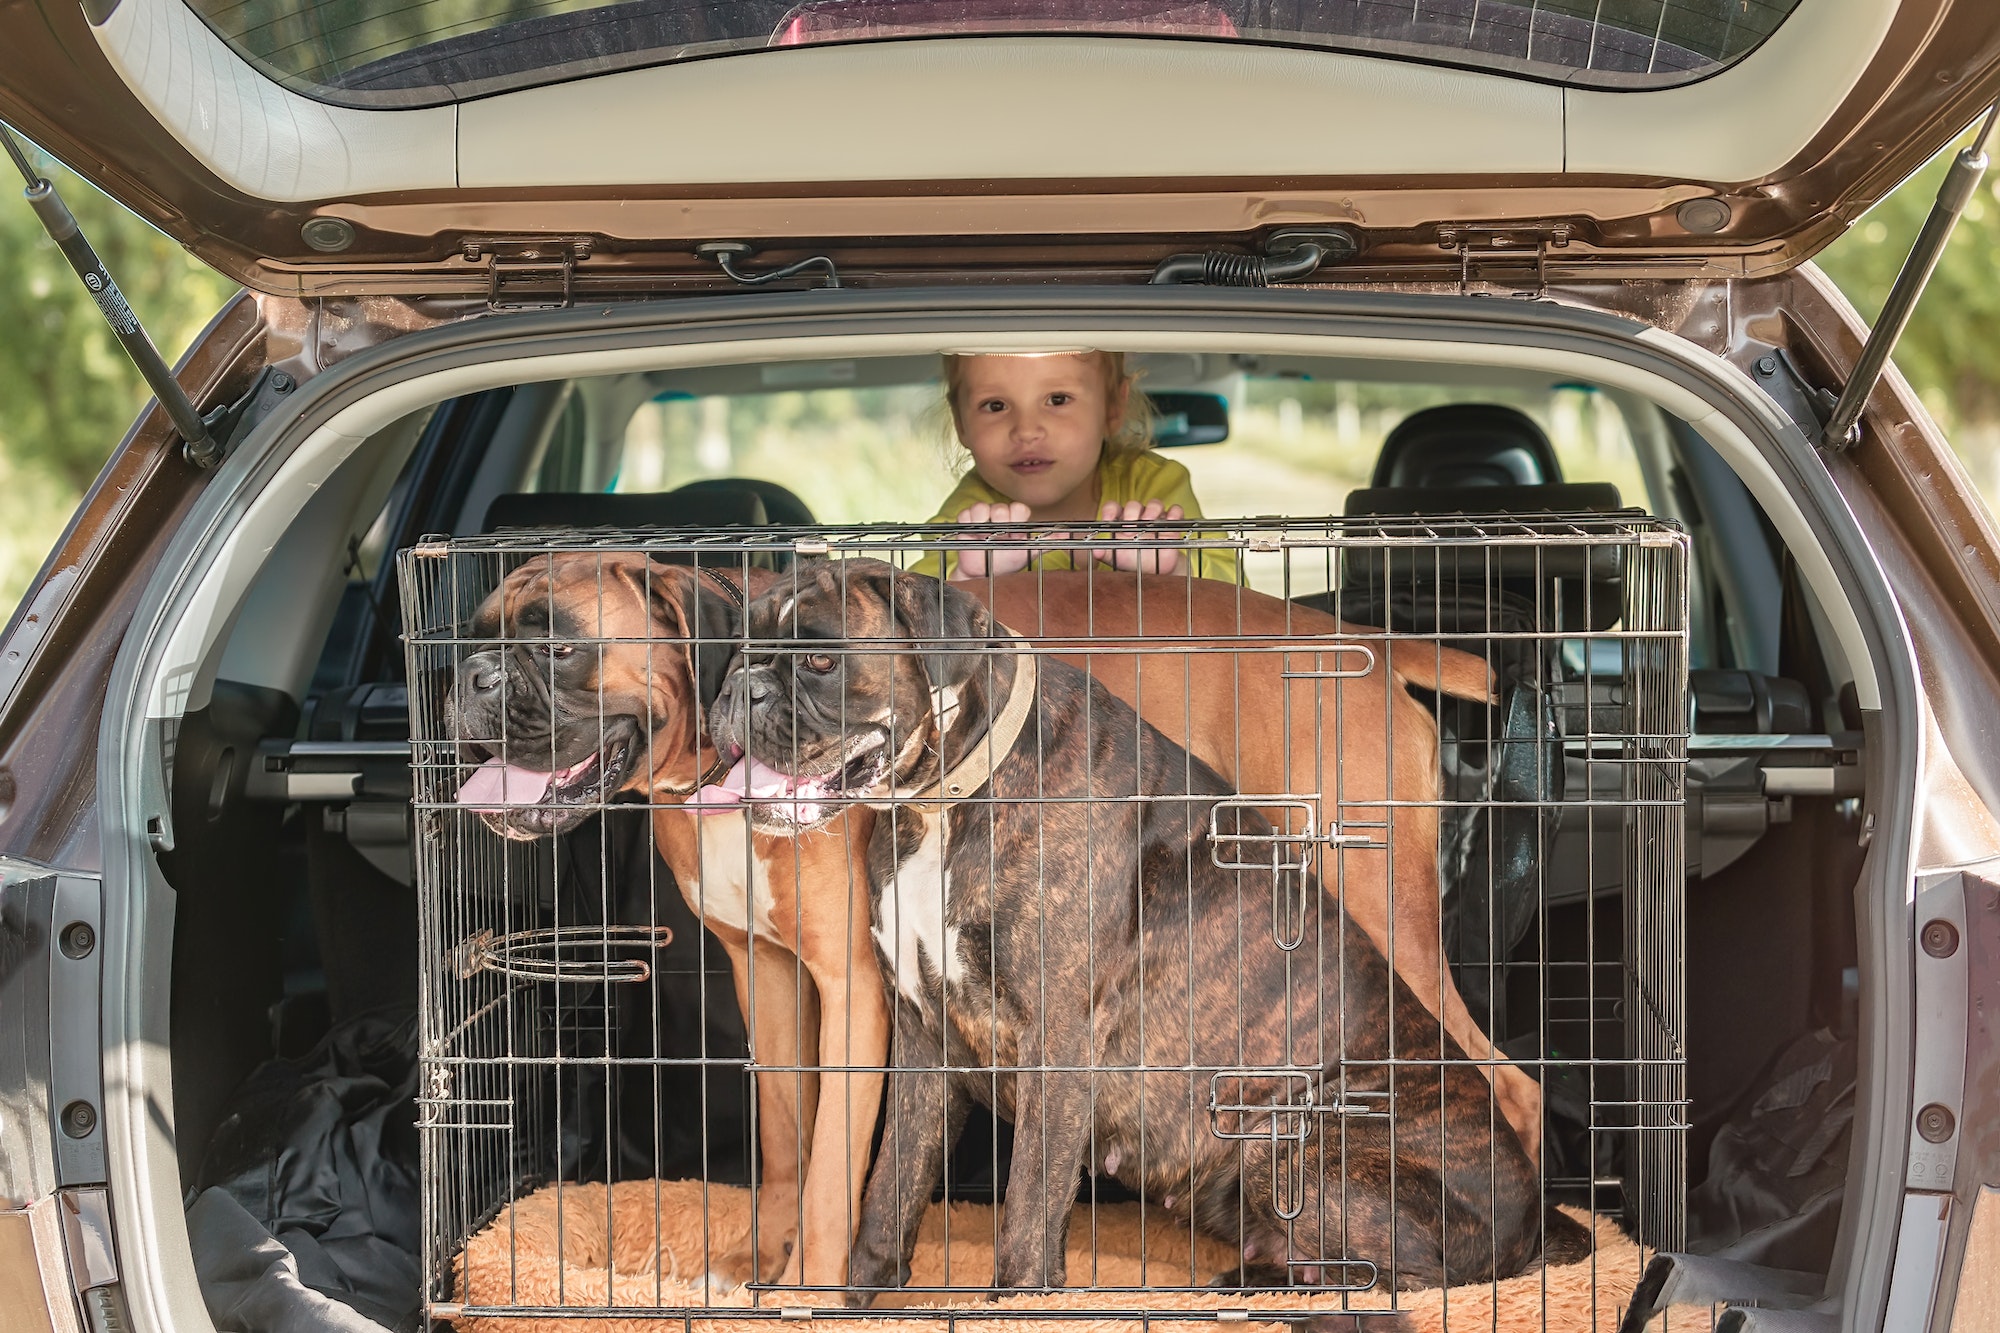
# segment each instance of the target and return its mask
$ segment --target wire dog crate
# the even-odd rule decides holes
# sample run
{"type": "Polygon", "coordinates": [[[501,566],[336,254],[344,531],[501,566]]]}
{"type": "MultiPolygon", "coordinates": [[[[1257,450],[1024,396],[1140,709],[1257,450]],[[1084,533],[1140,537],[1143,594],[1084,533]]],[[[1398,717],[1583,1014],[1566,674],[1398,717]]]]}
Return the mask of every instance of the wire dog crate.
{"type": "Polygon", "coordinates": [[[1684,788],[1688,742],[1688,543],[1672,524],[1631,513],[1497,518],[1207,521],[1199,534],[1120,524],[1092,534],[925,528],[531,530],[423,543],[399,556],[410,684],[421,955],[425,1268],[434,1318],[704,1320],[897,1312],[901,1318],[1292,1319],[1330,1310],[1424,1310],[1469,1328],[1558,1298],[1616,1307],[1652,1251],[1684,1241],[1684,788]],[[911,572],[979,552],[1038,561],[1022,572],[947,584],[911,572]],[[1138,572],[1200,552],[1233,558],[1239,582],[1138,572]]]}

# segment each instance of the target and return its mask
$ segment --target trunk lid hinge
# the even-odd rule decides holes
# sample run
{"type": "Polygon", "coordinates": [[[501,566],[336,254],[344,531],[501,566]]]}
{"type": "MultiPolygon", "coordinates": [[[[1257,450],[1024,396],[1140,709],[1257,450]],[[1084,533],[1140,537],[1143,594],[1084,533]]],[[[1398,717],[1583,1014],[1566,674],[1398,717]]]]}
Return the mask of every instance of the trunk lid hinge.
{"type": "Polygon", "coordinates": [[[594,247],[594,238],[580,236],[544,237],[470,237],[461,243],[461,253],[468,262],[487,261],[488,277],[487,305],[490,312],[569,308],[574,302],[575,266],[590,256],[594,247]]]}
{"type": "Polygon", "coordinates": [[[1566,221],[1543,220],[1512,223],[1458,223],[1441,225],[1436,232],[1439,247],[1457,254],[1459,261],[1459,294],[1470,295],[1477,256],[1516,262],[1526,259],[1532,251],[1535,277],[1534,297],[1541,298],[1547,294],[1546,258],[1549,248],[1567,248],[1575,234],[1574,224],[1566,221]]]}
{"type": "Polygon", "coordinates": [[[1866,401],[1885,368],[1889,357],[1946,245],[1952,231],[1976,191],[1988,165],[1987,149],[2000,116],[2000,102],[1994,103],[1971,143],[1957,153],[1940,186],[1935,202],[1891,288],[1853,370],[1829,414],[1818,442],[1828,451],[1844,451],[1860,441],[1859,419],[1866,401]]]}
{"type": "Polygon", "coordinates": [[[1819,440],[1836,402],[1835,392],[1811,382],[1785,347],[1752,342],[1746,350],[1751,355],[1750,368],[1755,382],[1792,421],[1809,440],[1819,440]]]}

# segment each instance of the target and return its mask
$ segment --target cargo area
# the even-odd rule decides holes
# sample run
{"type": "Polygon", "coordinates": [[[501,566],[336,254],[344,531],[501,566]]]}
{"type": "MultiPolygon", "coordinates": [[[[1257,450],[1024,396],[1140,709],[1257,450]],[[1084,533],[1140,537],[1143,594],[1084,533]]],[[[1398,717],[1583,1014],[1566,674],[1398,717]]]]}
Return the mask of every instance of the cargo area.
{"type": "MultiPolygon", "coordinates": [[[[246,1291],[202,1256],[272,1236],[296,1262],[298,1318],[476,1329],[757,1321],[865,1303],[952,1320],[1304,1319],[1337,1311],[1401,1310],[1420,1327],[1614,1327],[1656,1252],[1719,1254],[1798,1274],[1829,1271],[1852,1144],[1860,997],[1854,897],[1864,854],[1864,704],[1872,687],[1813,553],[1788,545],[1721,443],[1610,375],[1348,352],[1135,352],[1161,453],[1189,469],[1202,519],[1008,537],[1085,562],[1106,543],[1228,556],[1236,578],[1022,573],[1001,636],[934,580],[907,584],[936,625],[862,628],[851,578],[978,545],[977,533],[923,527],[964,461],[940,405],[935,352],[866,351],[617,371],[466,390],[374,430],[274,525],[270,550],[210,616],[200,663],[149,739],[170,794],[172,1136],[195,1259],[209,1307],[246,1291]],[[958,993],[1022,994],[1080,1033],[1119,1004],[1153,1033],[1078,1058],[1001,1043],[858,1061],[829,1057],[861,1021],[795,958],[759,970],[747,1002],[732,971],[725,900],[774,833],[736,812],[703,818],[692,854],[663,846],[657,815],[748,760],[713,746],[665,797],[638,779],[665,762],[655,729],[604,703],[590,756],[518,720],[523,680],[553,700],[570,653],[693,672],[702,719],[752,647],[758,602],[813,597],[841,611],[817,651],[767,625],[772,653],[853,673],[958,652],[961,685],[999,709],[1024,659],[1041,683],[1031,736],[1053,737],[1051,689],[1082,691],[1082,728],[1133,777],[1063,777],[1058,740],[1011,752],[1041,774],[1032,790],[923,796],[993,844],[991,879],[1055,923],[1098,866],[1166,838],[1138,881],[1180,917],[1180,945],[1139,966],[1091,934],[1073,976],[1041,958],[1024,974],[936,928],[872,921],[843,895],[839,929],[881,963],[891,1032],[958,993]],[[906,1275],[801,1288],[799,1266],[830,1272],[778,1143],[809,1174],[815,1126],[838,1126],[844,1182],[902,1146],[945,1142],[934,1188],[915,1170],[888,1211],[916,1247],[906,1275]],[[1070,1206],[1058,1173],[1015,1195],[1028,1090],[1094,1107],[1133,1095],[1141,1145],[1094,1111],[1070,1206]],[[1040,1200],[1039,1261],[1064,1289],[990,1296],[1011,1197],[1040,1200]],[[1405,1238],[1483,1189],[1482,1224],[1434,1277],[1405,1238]],[[537,583],[541,619],[476,624],[493,589],[560,564],[585,592],[537,583]],[[1232,945],[1196,962],[1192,882],[1231,900],[1232,945]],[[1370,942],[1365,894],[1404,924],[1397,895],[1431,894],[1428,936],[1370,942]],[[466,730],[462,715],[483,652],[506,677],[498,731],[466,730]],[[1231,1177],[1194,1206],[1157,1134],[1231,1177]],[[672,600],[682,621],[605,619],[605,589],[636,577],[636,607],[672,600]],[[1381,1197],[1416,1230],[1370,1249],[1357,1200],[1381,1197]],[[1388,955],[1441,962],[1425,993],[1387,981],[1388,955]],[[1348,976],[1377,975],[1384,1023],[1364,1029],[1348,976]],[[1350,1169],[1380,1139],[1395,1181],[1372,1185],[1350,1169]],[[1471,1050],[1447,1013],[1456,999],[1490,1050],[1471,1050]],[[1537,1112],[1526,1135],[1506,1080],[1519,1075],[1537,1112]],[[987,1092],[947,1095],[909,1076],[945,1074],[987,1092]],[[550,777],[525,799],[505,786],[517,769],[550,777]]],[[[844,695],[836,780],[801,788],[805,733],[791,732],[789,784],[758,796],[820,837],[852,807],[891,825],[844,695]]],[[[882,717],[948,708],[897,685],[882,717]]]]}

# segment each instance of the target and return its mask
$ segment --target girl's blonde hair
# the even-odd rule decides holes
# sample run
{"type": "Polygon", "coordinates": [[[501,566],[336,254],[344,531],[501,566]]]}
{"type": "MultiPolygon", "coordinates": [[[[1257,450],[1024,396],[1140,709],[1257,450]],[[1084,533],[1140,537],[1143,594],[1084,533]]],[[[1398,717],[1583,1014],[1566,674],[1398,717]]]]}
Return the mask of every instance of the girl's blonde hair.
{"type": "MultiPolygon", "coordinates": [[[[1124,352],[1092,350],[1077,354],[1095,360],[1103,374],[1107,399],[1116,402],[1122,385],[1125,391],[1123,411],[1116,427],[1108,433],[1104,441],[1107,452],[1113,455],[1135,454],[1151,448],[1154,443],[1155,415],[1149,399],[1138,387],[1140,372],[1128,371],[1124,352]]],[[[963,438],[959,427],[959,393],[963,382],[964,364],[972,355],[943,355],[943,405],[956,438],[963,438]]],[[[1004,352],[983,355],[1009,355],[1004,352]]]]}

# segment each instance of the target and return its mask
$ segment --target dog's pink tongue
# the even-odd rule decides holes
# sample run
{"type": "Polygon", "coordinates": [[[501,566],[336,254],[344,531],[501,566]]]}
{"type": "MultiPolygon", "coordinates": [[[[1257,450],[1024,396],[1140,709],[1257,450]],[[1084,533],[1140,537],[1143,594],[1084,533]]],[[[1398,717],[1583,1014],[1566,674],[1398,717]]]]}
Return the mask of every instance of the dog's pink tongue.
{"type": "Polygon", "coordinates": [[[691,806],[718,811],[734,808],[749,799],[768,799],[790,795],[794,785],[793,779],[765,765],[751,757],[745,756],[739,760],[719,782],[702,787],[686,803],[691,806]]]}
{"type": "Polygon", "coordinates": [[[478,807],[498,807],[536,804],[542,800],[551,786],[554,775],[506,764],[496,757],[485,762],[459,789],[456,800],[460,805],[478,807]]]}

